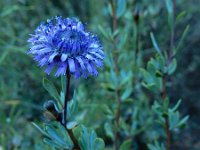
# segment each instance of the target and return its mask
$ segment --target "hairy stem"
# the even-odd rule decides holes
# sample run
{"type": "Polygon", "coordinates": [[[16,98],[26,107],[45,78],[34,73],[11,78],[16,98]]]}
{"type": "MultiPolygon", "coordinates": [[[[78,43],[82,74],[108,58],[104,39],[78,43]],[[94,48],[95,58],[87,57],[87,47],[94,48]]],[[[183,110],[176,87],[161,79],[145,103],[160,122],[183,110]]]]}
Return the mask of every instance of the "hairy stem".
{"type": "MultiPolygon", "coordinates": [[[[114,142],[114,149],[117,150],[119,149],[118,143],[119,133],[118,134],[119,123],[121,108],[120,92],[118,88],[118,86],[115,91],[116,100],[117,104],[117,110],[115,116],[115,121],[117,126],[117,130],[116,128],[114,135],[115,133],[114,142]]],[[[115,37],[113,41],[114,53],[114,67],[116,75],[118,76],[119,72],[118,61],[118,53],[116,43],[116,39],[115,37]]],[[[116,9],[116,3],[112,0],[112,4],[111,2],[112,8],[112,14],[113,14],[112,18],[112,22],[113,34],[116,30],[117,26],[116,9]]]]}
{"type": "Polygon", "coordinates": [[[63,116],[64,120],[63,125],[68,133],[74,145],[74,150],[80,150],[80,147],[77,140],[74,135],[72,129],[67,129],[67,106],[69,99],[70,101],[69,97],[69,93],[70,81],[71,74],[70,76],[69,68],[67,68],[66,75],[66,81],[67,79],[66,88],[65,96],[64,107],[64,112],[63,116]]]}

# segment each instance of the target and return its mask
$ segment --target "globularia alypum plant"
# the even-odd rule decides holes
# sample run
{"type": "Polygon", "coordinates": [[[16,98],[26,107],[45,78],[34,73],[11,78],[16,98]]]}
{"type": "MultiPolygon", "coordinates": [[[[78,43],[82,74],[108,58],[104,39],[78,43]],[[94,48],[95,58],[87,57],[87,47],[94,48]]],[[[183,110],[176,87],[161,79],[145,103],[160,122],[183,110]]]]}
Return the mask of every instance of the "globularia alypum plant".
{"type": "Polygon", "coordinates": [[[55,87],[49,80],[45,79],[43,81],[44,87],[50,94],[54,99],[49,101],[45,102],[44,107],[46,110],[46,114],[54,118],[54,120],[44,124],[43,129],[34,123],[32,124],[40,130],[45,137],[44,141],[55,149],[63,149],[100,150],[104,149],[104,141],[98,137],[94,131],[89,132],[87,128],[83,125],[79,125],[74,119],[74,115],[77,110],[77,102],[74,94],[73,100],[70,101],[69,97],[70,79],[72,75],[77,79],[81,77],[87,78],[90,74],[96,76],[98,73],[95,67],[102,67],[103,65],[104,54],[103,49],[97,37],[93,34],[85,30],[84,26],[78,19],[74,18],[69,18],[55,17],[38,26],[34,34],[30,37],[28,41],[30,44],[30,49],[28,53],[33,56],[33,59],[37,62],[39,66],[45,68],[45,71],[48,75],[52,72],[54,72],[56,77],[61,77],[62,90],[59,95],[55,87]]]}

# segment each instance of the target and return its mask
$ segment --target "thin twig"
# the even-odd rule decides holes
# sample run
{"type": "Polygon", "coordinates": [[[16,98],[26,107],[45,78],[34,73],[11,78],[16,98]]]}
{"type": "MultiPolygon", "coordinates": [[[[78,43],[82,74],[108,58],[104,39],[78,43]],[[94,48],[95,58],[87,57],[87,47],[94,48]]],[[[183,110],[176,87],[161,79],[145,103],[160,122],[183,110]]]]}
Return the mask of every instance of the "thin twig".
{"type": "MultiPolygon", "coordinates": [[[[168,61],[167,65],[169,65],[171,63],[173,56],[174,41],[175,37],[175,19],[176,4],[175,0],[172,0],[173,8],[173,21],[170,39],[170,45],[168,51],[168,61]]],[[[165,124],[166,140],[166,149],[169,150],[171,149],[171,134],[169,124],[169,119],[167,115],[165,118],[165,124]]],[[[162,96],[163,100],[165,100],[167,95],[166,84],[166,75],[164,75],[162,81],[163,79],[163,87],[162,96]]]]}
{"type": "MultiPolygon", "coordinates": [[[[166,150],[170,150],[171,144],[171,133],[169,127],[169,121],[168,116],[165,116],[165,126],[166,138],[167,136],[166,141],[166,150]]],[[[163,100],[166,100],[167,95],[166,84],[166,78],[164,75],[162,79],[163,84],[163,88],[161,94],[163,100]]]]}
{"type": "Polygon", "coordinates": [[[140,15],[139,10],[136,10],[133,15],[134,15],[134,18],[136,29],[135,33],[136,31],[135,44],[134,42],[135,46],[135,58],[134,56],[135,61],[135,65],[137,65],[138,54],[139,52],[139,48],[140,34],[139,28],[140,22],[140,15]]]}

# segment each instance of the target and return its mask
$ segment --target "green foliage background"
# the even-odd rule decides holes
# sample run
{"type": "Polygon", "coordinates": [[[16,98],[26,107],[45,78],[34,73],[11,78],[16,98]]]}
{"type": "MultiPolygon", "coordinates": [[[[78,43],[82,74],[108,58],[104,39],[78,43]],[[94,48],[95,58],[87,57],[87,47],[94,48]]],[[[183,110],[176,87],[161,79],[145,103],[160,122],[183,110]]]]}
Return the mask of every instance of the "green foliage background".
{"type": "MultiPolygon", "coordinates": [[[[0,3],[0,106],[0,147],[7,149],[49,149],[49,147],[43,144],[40,133],[31,125],[30,121],[41,122],[43,110],[42,106],[45,100],[52,99],[42,86],[42,78],[46,77],[53,81],[58,89],[60,88],[60,79],[57,79],[52,76],[46,76],[43,72],[30,57],[26,53],[28,49],[27,40],[29,36],[40,22],[57,15],[61,15],[64,17],[77,17],[87,24],[87,28],[99,36],[107,54],[106,63],[104,69],[99,70],[99,76],[96,78],[91,77],[86,80],[77,81],[73,80],[73,87],[70,92],[73,93],[73,88],[77,89],[77,93],[80,108],[77,119],[92,129],[96,129],[98,135],[103,138],[108,149],[112,146],[111,120],[116,107],[116,103],[113,86],[116,80],[112,76],[113,69],[107,64],[112,63],[112,57],[114,53],[114,49],[112,44],[103,33],[110,34],[112,27],[112,18],[109,16],[110,8],[107,0],[70,0],[66,1],[58,0],[1,0],[0,3]]],[[[154,0],[126,0],[126,6],[122,8],[123,13],[118,22],[117,28],[120,33],[116,33],[123,45],[118,44],[119,54],[120,73],[122,84],[121,98],[123,102],[122,109],[122,128],[126,128],[122,134],[128,135],[126,123],[131,119],[134,123],[131,131],[134,136],[134,142],[133,144],[135,149],[147,149],[146,145],[163,136],[163,131],[155,122],[156,115],[152,109],[152,105],[155,98],[151,92],[143,87],[138,67],[146,68],[147,62],[156,52],[151,42],[150,36],[150,32],[153,32],[160,47],[164,50],[168,48],[170,36],[169,29],[167,23],[167,11],[165,7],[164,0],[160,1],[154,0]],[[138,10],[141,14],[140,22],[138,26],[134,16],[138,10]],[[135,35],[140,32],[139,43],[138,47],[136,46],[135,35]],[[135,50],[139,48],[138,59],[135,55],[135,50]]],[[[176,57],[177,59],[178,68],[167,84],[167,89],[170,98],[171,104],[175,104],[179,98],[183,99],[180,108],[181,116],[189,114],[190,118],[185,129],[176,131],[173,137],[173,149],[198,149],[200,146],[199,136],[200,132],[199,122],[200,108],[200,99],[199,95],[200,91],[200,53],[199,49],[200,45],[200,36],[199,32],[200,26],[199,16],[200,18],[199,0],[176,0],[176,13],[179,18],[177,18],[175,37],[175,44],[177,44],[182,33],[187,25],[191,25],[189,31],[176,57]]]]}

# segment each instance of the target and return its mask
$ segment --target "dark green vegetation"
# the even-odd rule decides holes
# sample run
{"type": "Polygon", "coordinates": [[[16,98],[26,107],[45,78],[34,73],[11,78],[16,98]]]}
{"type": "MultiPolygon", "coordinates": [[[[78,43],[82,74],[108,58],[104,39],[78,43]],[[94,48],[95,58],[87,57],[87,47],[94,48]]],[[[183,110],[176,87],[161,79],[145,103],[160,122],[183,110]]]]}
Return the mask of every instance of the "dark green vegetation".
{"type": "Polygon", "coordinates": [[[199,136],[200,132],[199,124],[200,106],[199,96],[200,90],[200,53],[199,49],[200,45],[200,36],[199,32],[200,26],[199,16],[200,17],[199,0],[175,0],[174,8],[171,15],[171,7],[165,3],[165,0],[160,1],[156,0],[118,0],[119,5],[111,3],[115,1],[101,0],[72,0],[68,1],[56,0],[47,0],[43,1],[39,0],[30,1],[26,0],[1,0],[0,4],[0,121],[0,149],[32,149],[41,150],[50,148],[43,143],[41,134],[35,129],[31,123],[33,121],[39,124],[44,121],[42,104],[47,100],[52,98],[45,90],[42,85],[42,78],[45,77],[53,82],[58,90],[61,89],[60,84],[60,79],[57,79],[52,76],[46,76],[43,72],[26,53],[28,49],[27,40],[29,36],[40,22],[57,15],[61,15],[64,17],[77,17],[82,21],[87,23],[87,27],[100,37],[105,51],[107,55],[104,69],[99,71],[99,76],[95,78],[82,79],[77,81],[73,79],[71,89],[71,98],[73,94],[73,88],[77,88],[77,98],[79,105],[79,111],[76,116],[77,120],[91,129],[95,129],[98,135],[104,139],[107,149],[119,146],[124,142],[131,143],[132,149],[145,150],[148,144],[155,145],[155,141],[166,146],[166,139],[165,119],[162,125],[162,119],[170,116],[169,112],[165,110],[166,104],[162,105],[162,101],[166,99],[170,101],[169,107],[172,108],[176,105],[179,99],[183,99],[178,109],[179,110],[181,119],[187,115],[191,116],[185,128],[181,129],[179,125],[173,117],[170,131],[171,135],[171,149],[192,150],[198,150],[200,146],[199,136]],[[159,63],[156,68],[152,67],[149,61],[151,58],[151,64],[159,63]],[[172,51],[178,50],[175,56],[172,51]],[[185,32],[185,38],[180,42],[185,32]],[[160,50],[163,54],[165,59],[163,60],[160,50]],[[166,71],[166,65],[170,68],[166,71]],[[161,121],[160,124],[155,120],[161,121]],[[171,63],[165,63],[166,60],[171,63]],[[161,83],[160,87],[160,81],[166,81],[161,83]]]}

